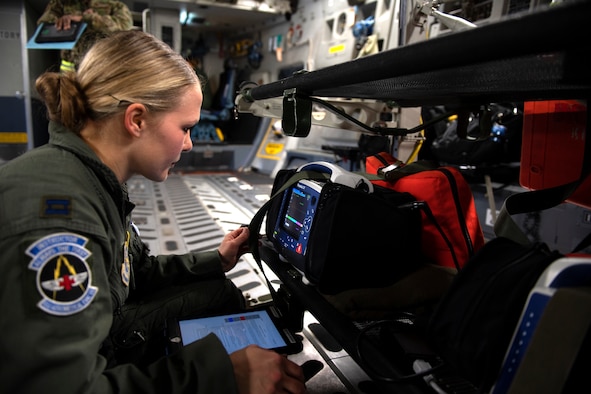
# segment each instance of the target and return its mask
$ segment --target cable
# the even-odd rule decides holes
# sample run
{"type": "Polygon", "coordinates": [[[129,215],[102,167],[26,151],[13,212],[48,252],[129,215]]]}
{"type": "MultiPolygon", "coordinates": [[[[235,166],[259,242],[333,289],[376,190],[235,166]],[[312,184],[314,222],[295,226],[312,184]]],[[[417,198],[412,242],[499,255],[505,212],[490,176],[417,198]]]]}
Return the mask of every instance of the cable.
{"type": "Polygon", "coordinates": [[[450,116],[455,114],[457,112],[451,111],[436,117],[425,123],[417,126],[411,129],[380,127],[372,127],[365,124],[333,105],[324,100],[314,97],[304,96],[311,101],[319,104],[326,108],[330,111],[342,117],[363,129],[372,133],[380,135],[385,135],[402,136],[415,133],[425,129],[426,127],[449,117],[450,116]]]}
{"type": "Polygon", "coordinates": [[[429,365],[430,368],[417,372],[413,374],[397,376],[385,376],[377,372],[368,361],[361,350],[361,342],[366,336],[369,331],[383,326],[387,324],[395,324],[406,329],[414,324],[414,315],[408,313],[404,313],[400,318],[393,320],[382,320],[371,323],[361,329],[356,338],[355,345],[357,360],[361,367],[375,380],[392,383],[404,382],[429,375],[444,366],[443,361],[438,358],[435,359],[440,362],[434,366],[429,365]],[[404,321],[411,321],[409,323],[404,321]]]}
{"type": "MultiPolygon", "coordinates": [[[[435,378],[432,374],[429,373],[425,375],[424,374],[423,379],[436,393],[441,394],[447,394],[447,392],[440,387],[435,378]]],[[[430,373],[433,369],[430,363],[424,360],[418,359],[413,362],[413,370],[417,373],[421,373],[426,371],[430,373]]]]}

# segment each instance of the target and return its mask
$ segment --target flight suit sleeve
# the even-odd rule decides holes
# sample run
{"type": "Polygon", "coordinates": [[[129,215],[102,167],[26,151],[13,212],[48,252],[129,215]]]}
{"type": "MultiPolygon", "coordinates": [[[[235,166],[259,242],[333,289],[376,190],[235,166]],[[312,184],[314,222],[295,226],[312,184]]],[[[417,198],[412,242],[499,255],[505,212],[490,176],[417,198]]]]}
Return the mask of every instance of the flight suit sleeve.
{"type": "Polygon", "coordinates": [[[142,392],[147,394],[192,392],[197,394],[222,393],[238,393],[238,390],[229,356],[218,337],[210,333],[208,336],[200,340],[184,346],[181,350],[167,357],[162,358],[150,365],[144,370],[125,364],[105,371],[105,375],[109,381],[116,381],[119,392],[128,393],[142,392]]]}
{"type": "Polygon", "coordinates": [[[91,5],[94,12],[83,14],[83,21],[89,24],[94,30],[110,32],[121,30],[130,30],[133,26],[133,19],[129,8],[123,3],[119,1],[111,1],[107,2],[95,2],[91,5]]]}
{"type": "Polygon", "coordinates": [[[37,23],[38,25],[42,23],[55,23],[58,19],[64,15],[64,9],[59,0],[50,0],[45,9],[42,15],[38,18],[37,23]]]}
{"type": "Polygon", "coordinates": [[[217,250],[206,251],[181,254],[159,255],[155,256],[150,254],[150,250],[135,231],[130,231],[131,237],[130,246],[133,274],[133,287],[141,292],[151,292],[175,284],[184,284],[202,280],[225,279],[225,274],[222,268],[221,260],[217,250]]]}

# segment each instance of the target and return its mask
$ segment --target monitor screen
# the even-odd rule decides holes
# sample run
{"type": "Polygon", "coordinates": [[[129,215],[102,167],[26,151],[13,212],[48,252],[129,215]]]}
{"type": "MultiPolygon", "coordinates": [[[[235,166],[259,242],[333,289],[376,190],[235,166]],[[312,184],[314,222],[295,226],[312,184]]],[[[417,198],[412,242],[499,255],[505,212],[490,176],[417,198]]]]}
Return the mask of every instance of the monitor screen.
{"type": "Polygon", "coordinates": [[[281,207],[273,233],[273,242],[279,253],[289,262],[302,271],[304,270],[306,252],[314,217],[322,188],[322,184],[311,180],[300,180],[297,184],[285,190],[281,207]]]}

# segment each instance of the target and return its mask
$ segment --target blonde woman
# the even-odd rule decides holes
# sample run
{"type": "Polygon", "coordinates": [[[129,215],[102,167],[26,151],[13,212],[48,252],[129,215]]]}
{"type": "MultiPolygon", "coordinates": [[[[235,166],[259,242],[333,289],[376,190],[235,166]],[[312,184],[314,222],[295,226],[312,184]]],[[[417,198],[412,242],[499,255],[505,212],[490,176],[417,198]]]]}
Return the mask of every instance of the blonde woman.
{"type": "Polygon", "coordinates": [[[151,256],[135,230],[130,218],[134,205],[128,199],[125,183],[136,173],[154,181],[164,181],[183,152],[191,149],[190,129],[199,121],[202,93],[197,75],[185,60],[157,38],[137,30],[117,32],[98,42],[87,53],[76,72],[46,73],[39,77],[35,86],[48,107],[50,142],[0,166],[0,244],[1,290],[0,357],[3,361],[0,377],[3,392],[34,393],[254,393],[305,393],[301,367],[279,354],[252,345],[229,355],[214,334],[184,347],[180,352],[162,358],[158,353],[160,335],[166,317],[239,310],[245,306],[242,294],[225,275],[247,249],[248,228],[240,228],[228,233],[216,251],[173,256],[151,256]]]}

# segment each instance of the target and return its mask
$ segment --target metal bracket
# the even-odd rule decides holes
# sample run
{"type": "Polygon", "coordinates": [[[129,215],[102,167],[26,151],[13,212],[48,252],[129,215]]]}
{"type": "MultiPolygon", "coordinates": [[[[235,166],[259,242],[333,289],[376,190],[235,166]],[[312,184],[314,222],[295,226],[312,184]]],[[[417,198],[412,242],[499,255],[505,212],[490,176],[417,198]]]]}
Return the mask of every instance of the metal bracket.
{"type": "Polygon", "coordinates": [[[399,123],[398,112],[399,108],[380,101],[360,99],[342,99],[338,98],[322,99],[307,96],[287,89],[283,97],[277,97],[259,100],[253,100],[250,96],[248,89],[243,89],[237,96],[235,100],[235,109],[237,113],[249,113],[255,116],[282,119],[284,131],[293,133],[293,136],[299,137],[308,135],[307,127],[309,123],[316,125],[334,128],[345,129],[379,135],[404,135],[408,133],[392,128],[399,123]]]}
{"type": "Polygon", "coordinates": [[[302,95],[298,95],[296,87],[285,91],[284,90],[283,102],[282,125],[283,131],[287,136],[302,137],[307,137],[311,129],[312,119],[312,102],[309,97],[302,95]]]}

